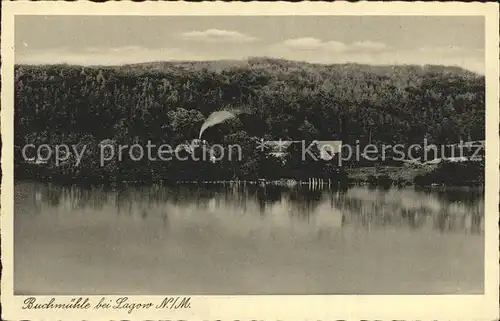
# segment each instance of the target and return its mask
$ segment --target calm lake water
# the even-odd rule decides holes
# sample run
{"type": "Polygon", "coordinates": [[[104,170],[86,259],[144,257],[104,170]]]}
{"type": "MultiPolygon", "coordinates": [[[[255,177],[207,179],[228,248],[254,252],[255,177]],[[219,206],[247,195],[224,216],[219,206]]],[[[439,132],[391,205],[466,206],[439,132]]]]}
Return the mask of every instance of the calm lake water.
{"type": "Polygon", "coordinates": [[[383,190],[354,187],[344,190],[306,186],[288,188],[273,186],[259,187],[255,185],[193,185],[105,188],[64,187],[42,183],[18,182],[15,188],[15,233],[14,284],[16,294],[268,294],[380,294],[483,293],[484,274],[484,196],[471,190],[439,191],[417,191],[412,188],[383,190]]]}

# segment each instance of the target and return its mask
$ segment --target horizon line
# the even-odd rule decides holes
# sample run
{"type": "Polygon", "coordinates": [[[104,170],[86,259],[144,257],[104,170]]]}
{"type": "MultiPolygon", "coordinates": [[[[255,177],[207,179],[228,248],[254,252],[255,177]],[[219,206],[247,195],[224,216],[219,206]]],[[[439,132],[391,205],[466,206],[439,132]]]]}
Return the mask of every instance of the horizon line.
{"type": "Polygon", "coordinates": [[[228,59],[186,60],[177,59],[159,60],[142,61],[117,64],[93,64],[89,65],[79,64],[74,64],[65,62],[43,63],[18,63],[14,62],[14,66],[43,66],[47,67],[52,66],[64,66],[90,68],[111,68],[142,65],[157,63],[205,63],[228,62],[248,62],[252,60],[271,60],[295,63],[300,63],[315,66],[329,66],[350,65],[376,67],[418,67],[422,69],[426,67],[435,67],[454,68],[469,72],[484,77],[486,73],[472,70],[462,66],[457,65],[435,64],[398,63],[388,64],[377,64],[354,62],[323,63],[317,62],[311,62],[304,60],[297,60],[263,56],[254,56],[256,57],[251,57],[236,59],[228,59]]]}

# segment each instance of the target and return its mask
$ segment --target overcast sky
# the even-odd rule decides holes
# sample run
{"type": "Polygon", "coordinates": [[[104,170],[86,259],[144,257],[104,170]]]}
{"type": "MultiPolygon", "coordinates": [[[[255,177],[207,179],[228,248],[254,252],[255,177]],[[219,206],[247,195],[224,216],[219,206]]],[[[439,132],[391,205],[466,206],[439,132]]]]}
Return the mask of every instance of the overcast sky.
{"type": "Polygon", "coordinates": [[[15,41],[16,63],[42,64],[65,63],[87,65],[101,64],[105,65],[164,60],[192,60],[243,59],[250,56],[263,56],[324,63],[352,62],[374,64],[438,64],[459,66],[484,74],[484,21],[482,17],[428,17],[346,16],[240,16],[236,17],[192,16],[163,17],[127,16],[17,16],[15,24],[15,41]]]}

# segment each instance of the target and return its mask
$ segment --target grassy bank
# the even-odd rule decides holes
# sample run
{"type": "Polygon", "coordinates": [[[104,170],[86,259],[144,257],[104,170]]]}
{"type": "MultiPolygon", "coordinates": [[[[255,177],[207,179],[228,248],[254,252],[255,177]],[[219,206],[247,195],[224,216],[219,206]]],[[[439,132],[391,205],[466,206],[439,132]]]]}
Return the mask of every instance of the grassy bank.
{"type": "Polygon", "coordinates": [[[416,166],[395,166],[363,167],[347,169],[346,171],[350,181],[356,183],[364,183],[379,186],[389,185],[405,186],[410,185],[425,186],[438,185],[457,186],[484,185],[484,160],[480,162],[455,163],[443,162],[439,164],[416,166]]]}
{"type": "Polygon", "coordinates": [[[392,181],[397,182],[399,181],[406,182],[409,184],[413,183],[416,176],[425,174],[434,170],[437,166],[408,167],[410,166],[385,166],[377,167],[373,166],[371,167],[364,167],[347,169],[346,171],[350,180],[356,182],[368,182],[371,177],[388,176],[392,181]]]}

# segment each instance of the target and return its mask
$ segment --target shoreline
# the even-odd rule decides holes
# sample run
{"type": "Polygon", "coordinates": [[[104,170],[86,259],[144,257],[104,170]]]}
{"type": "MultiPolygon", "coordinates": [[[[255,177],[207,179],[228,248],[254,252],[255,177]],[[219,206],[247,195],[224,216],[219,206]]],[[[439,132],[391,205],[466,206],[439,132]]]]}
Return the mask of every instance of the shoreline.
{"type": "Polygon", "coordinates": [[[219,178],[201,172],[197,175],[185,175],[185,177],[163,177],[156,175],[148,175],[148,170],[130,180],[130,172],[118,170],[100,175],[90,172],[75,176],[56,171],[52,168],[34,164],[18,164],[15,173],[15,181],[23,181],[28,180],[54,183],[64,185],[114,186],[119,185],[162,185],[185,184],[235,184],[275,185],[293,187],[298,185],[327,186],[335,188],[344,188],[351,185],[367,185],[372,188],[388,189],[392,187],[398,188],[412,186],[425,187],[479,187],[484,189],[485,182],[484,177],[484,160],[483,163],[470,162],[466,163],[454,163],[450,162],[428,165],[418,165],[406,164],[397,166],[383,165],[352,167],[347,168],[339,167],[332,173],[310,173],[310,177],[267,177],[254,174],[244,178],[234,177],[229,180],[227,176],[219,178]]]}
{"type": "Polygon", "coordinates": [[[344,189],[356,186],[366,186],[370,188],[388,189],[393,188],[444,189],[473,189],[484,190],[484,183],[452,185],[450,184],[438,184],[418,185],[408,181],[402,184],[392,180],[390,186],[369,181],[369,176],[360,175],[355,178],[349,177],[347,182],[343,182],[332,180],[320,180],[302,181],[285,179],[281,180],[219,180],[181,181],[172,181],[164,180],[154,181],[111,181],[89,182],[82,183],[82,181],[77,179],[62,180],[58,179],[54,180],[46,180],[34,178],[13,179],[15,183],[32,182],[61,185],[62,186],[72,186],[70,185],[93,187],[142,186],[162,186],[185,185],[209,185],[213,186],[218,185],[246,185],[262,187],[266,186],[270,186],[292,188],[305,186],[324,187],[335,189],[344,189]]]}

